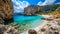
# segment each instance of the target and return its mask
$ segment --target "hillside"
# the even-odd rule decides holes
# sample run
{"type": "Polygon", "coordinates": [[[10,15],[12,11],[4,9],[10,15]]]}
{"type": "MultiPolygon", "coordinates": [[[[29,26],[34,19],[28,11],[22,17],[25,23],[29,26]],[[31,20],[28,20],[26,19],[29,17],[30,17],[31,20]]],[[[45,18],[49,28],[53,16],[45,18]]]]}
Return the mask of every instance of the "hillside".
{"type": "Polygon", "coordinates": [[[55,4],[53,5],[46,5],[44,6],[32,5],[29,6],[24,9],[24,14],[26,15],[30,15],[41,14],[48,14],[54,11],[59,7],[60,7],[60,4],[55,4]]]}

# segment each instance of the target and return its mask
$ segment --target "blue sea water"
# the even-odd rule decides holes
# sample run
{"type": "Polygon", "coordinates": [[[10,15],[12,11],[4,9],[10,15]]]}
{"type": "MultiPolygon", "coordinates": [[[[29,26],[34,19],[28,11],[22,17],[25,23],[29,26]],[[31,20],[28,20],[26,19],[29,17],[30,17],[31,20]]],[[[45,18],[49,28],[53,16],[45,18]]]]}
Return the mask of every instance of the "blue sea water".
{"type": "Polygon", "coordinates": [[[42,16],[21,16],[17,15],[19,16],[14,16],[14,23],[18,24],[20,26],[20,30],[24,31],[25,30],[37,27],[38,26],[42,23],[42,19],[40,19],[44,17],[42,16]]]}

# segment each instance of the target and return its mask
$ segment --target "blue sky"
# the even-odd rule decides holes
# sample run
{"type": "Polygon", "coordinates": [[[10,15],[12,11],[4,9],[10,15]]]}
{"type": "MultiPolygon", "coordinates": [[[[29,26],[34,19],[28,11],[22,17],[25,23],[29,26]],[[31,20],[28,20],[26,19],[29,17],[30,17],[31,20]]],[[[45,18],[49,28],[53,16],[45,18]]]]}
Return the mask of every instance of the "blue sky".
{"type": "MultiPolygon", "coordinates": [[[[41,1],[42,2],[47,1],[45,0],[16,0],[18,1],[22,1],[20,2],[26,1],[30,3],[30,4],[37,5],[37,3],[41,1]]],[[[54,3],[54,4],[60,2],[60,0],[56,0],[54,3]]],[[[53,0],[51,0],[51,1],[52,1],[53,0]]]]}
{"type": "Polygon", "coordinates": [[[14,8],[14,13],[16,13],[23,12],[25,7],[29,6],[30,5],[37,5],[41,6],[53,4],[60,4],[60,0],[12,0],[14,8]]]}
{"type": "Polygon", "coordinates": [[[39,1],[44,2],[46,0],[18,0],[21,1],[26,1],[30,3],[30,4],[37,5],[37,4],[39,1]]]}
{"type": "Polygon", "coordinates": [[[60,2],[60,0],[56,0],[55,2],[58,3],[56,2],[60,2]]]}

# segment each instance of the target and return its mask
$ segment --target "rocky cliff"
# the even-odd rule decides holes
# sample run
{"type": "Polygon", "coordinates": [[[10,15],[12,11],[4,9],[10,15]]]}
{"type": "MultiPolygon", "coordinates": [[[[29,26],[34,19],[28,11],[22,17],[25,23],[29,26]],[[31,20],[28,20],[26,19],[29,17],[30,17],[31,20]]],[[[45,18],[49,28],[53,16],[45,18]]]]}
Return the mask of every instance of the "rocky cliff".
{"type": "Polygon", "coordinates": [[[49,11],[53,11],[57,9],[59,6],[60,8],[60,4],[56,4],[58,5],[55,4],[53,5],[48,5],[44,6],[32,5],[29,6],[24,9],[24,14],[27,15],[32,15],[37,13],[35,12],[40,12],[49,11]]]}
{"type": "Polygon", "coordinates": [[[4,20],[8,20],[12,18],[13,18],[13,6],[11,0],[0,0],[0,19],[1,17],[0,22],[5,22],[4,20]],[[1,20],[2,20],[3,21],[1,21],[1,20]]]}
{"type": "Polygon", "coordinates": [[[11,0],[0,0],[0,34],[19,34],[19,32],[16,26],[14,24],[13,26],[13,22],[11,25],[11,21],[13,21],[13,6],[11,0]],[[8,23],[9,23],[9,24],[8,25],[8,23]]]}
{"type": "Polygon", "coordinates": [[[31,5],[25,8],[24,9],[24,14],[27,15],[34,15],[36,11],[37,13],[40,9],[40,7],[39,6],[31,5]]]}

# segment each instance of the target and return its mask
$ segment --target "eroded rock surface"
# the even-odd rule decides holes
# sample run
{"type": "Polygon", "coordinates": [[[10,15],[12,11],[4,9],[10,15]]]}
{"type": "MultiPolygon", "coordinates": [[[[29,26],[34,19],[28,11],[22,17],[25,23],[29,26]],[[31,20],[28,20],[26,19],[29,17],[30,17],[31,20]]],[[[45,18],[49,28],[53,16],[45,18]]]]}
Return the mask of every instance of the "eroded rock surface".
{"type": "Polygon", "coordinates": [[[11,25],[1,25],[0,23],[0,34],[19,34],[19,32],[16,27],[17,26],[11,25]]]}
{"type": "Polygon", "coordinates": [[[11,0],[0,0],[0,17],[2,21],[0,21],[1,22],[5,20],[9,20],[9,19],[13,18],[13,6],[11,0]]]}
{"type": "Polygon", "coordinates": [[[49,22],[47,23],[39,30],[38,34],[60,34],[60,26],[59,22],[60,24],[60,19],[55,19],[51,21],[47,21],[49,22]]]}
{"type": "Polygon", "coordinates": [[[11,0],[0,0],[0,34],[19,34],[19,32],[15,25],[15,26],[13,24],[11,25],[11,23],[9,23],[11,21],[11,19],[13,20],[13,5],[12,5],[12,1],[11,0]],[[9,23],[8,25],[7,23],[9,23]],[[5,24],[7,24],[6,26],[5,24]],[[6,22],[8,22],[6,23],[6,22]],[[9,22],[8,21],[9,21],[9,22]]]}

